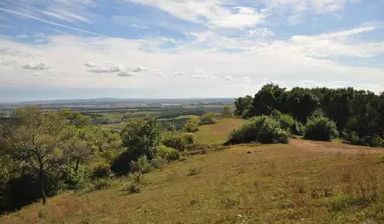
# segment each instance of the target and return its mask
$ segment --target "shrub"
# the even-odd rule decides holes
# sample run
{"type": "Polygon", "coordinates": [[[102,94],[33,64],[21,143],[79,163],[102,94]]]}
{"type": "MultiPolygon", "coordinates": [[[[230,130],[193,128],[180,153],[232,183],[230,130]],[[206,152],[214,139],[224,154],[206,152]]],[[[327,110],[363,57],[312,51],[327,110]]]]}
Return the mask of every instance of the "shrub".
{"type": "Polygon", "coordinates": [[[129,184],[123,190],[128,192],[129,193],[140,193],[142,189],[143,185],[143,179],[141,173],[132,173],[134,174],[130,174],[130,179],[131,179],[129,184]]]}
{"type": "Polygon", "coordinates": [[[163,145],[167,146],[168,147],[174,148],[180,151],[182,151],[189,147],[191,145],[195,143],[195,139],[193,135],[188,133],[182,133],[172,132],[171,132],[164,134],[161,141],[163,145]]]}
{"type": "Polygon", "coordinates": [[[151,166],[157,169],[158,169],[162,168],[165,164],[166,162],[163,158],[159,157],[154,157],[156,158],[152,159],[150,163],[151,163],[151,166]]]}
{"type": "Polygon", "coordinates": [[[76,170],[74,166],[69,166],[65,168],[62,180],[62,182],[61,183],[65,186],[61,186],[62,188],[72,190],[76,190],[80,189],[86,185],[88,181],[88,175],[84,167],[83,166],[79,166],[77,170],[76,170]]]}
{"type": "Polygon", "coordinates": [[[275,111],[272,111],[271,116],[275,119],[280,123],[280,127],[284,130],[290,133],[294,133],[295,131],[295,123],[296,123],[295,119],[291,116],[287,114],[284,114],[277,110],[273,110],[275,111]]]}
{"type": "Polygon", "coordinates": [[[338,136],[338,133],[336,125],[333,121],[324,116],[312,116],[312,117],[308,119],[304,132],[304,137],[305,139],[318,140],[329,141],[334,138],[338,136]]]}
{"type": "Polygon", "coordinates": [[[180,157],[180,152],[176,149],[162,145],[160,145],[157,149],[157,155],[167,161],[171,161],[178,160],[180,157]]]}
{"type": "Polygon", "coordinates": [[[198,131],[199,119],[194,117],[193,117],[189,119],[185,124],[183,128],[184,131],[189,132],[196,132],[198,131]]]}
{"type": "Polygon", "coordinates": [[[261,116],[257,116],[250,119],[243,124],[240,128],[236,130],[231,133],[229,141],[226,143],[234,144],[243,143],[247,143],[256,142],[264,144],[265,143],[288,143],[288,136],[287,132],[282,129],[278,121],[268,116],[263,115],[261,116]]]}
{"type": "Polygon", "coordinates": [[[139,157],[137,161],[131,161],[131,171],[132,173],[136,172],[143,173],[147,173],[151,171],[152,167],[148,160],[146,156],[145,155],[140,157],[139,157]]]}
{"type": "Polygon", "coordinates": [[[100,178],[102,179],[97,179],[93,184],[91,189],[89,190],[93,191],[102,190],[109,188],[111,185],[110,180],[106,178],[100,178]]]}
{"type": "Polygon", "coordinates": [[[106,163],[100,163],[95,165],[91,172],[92,179],[93,178],[104,178],[109,177],[112,173],[110,167],[110,165],[106,163]]]}
{"type": "Polygon", "coordinates": [[[203,114],[200,120],[199,125],[202,125],[213,124],[217,123],[215,116],[215,114],[213,113],[207,113],[203,114]]]}

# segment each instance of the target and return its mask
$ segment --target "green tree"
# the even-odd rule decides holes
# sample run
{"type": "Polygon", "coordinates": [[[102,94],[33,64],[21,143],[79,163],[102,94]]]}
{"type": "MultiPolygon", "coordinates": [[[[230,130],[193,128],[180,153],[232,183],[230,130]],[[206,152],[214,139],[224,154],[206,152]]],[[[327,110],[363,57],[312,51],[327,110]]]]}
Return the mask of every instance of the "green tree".
{"type": "Polygon", "coordinates": [[[28,167],[33,173],[37,174],[38,180],[40,184],[41,198],[44,205],[46,201],[45,182],[48,176],[55,173],[62,168],[63,162],[62,151],[60,148],[61,136],[60,134],[65,126],[65,120],[57,114],[53,113],[44,113],[37,107],[30,106],[32,107],[27,107],[16,110],[15,115],[19,121],[13,136],[14,144],[14,157],[28,167]]]}
{"type": "Polygon", "coordinates": [[[239,97],[239,98],[235,100],[234,105],[235,105],[235,109],[234,113],[236,116],[245,117],[251,107],[253,98],[250,96],[248,95],[244,97],[239,97]]]}

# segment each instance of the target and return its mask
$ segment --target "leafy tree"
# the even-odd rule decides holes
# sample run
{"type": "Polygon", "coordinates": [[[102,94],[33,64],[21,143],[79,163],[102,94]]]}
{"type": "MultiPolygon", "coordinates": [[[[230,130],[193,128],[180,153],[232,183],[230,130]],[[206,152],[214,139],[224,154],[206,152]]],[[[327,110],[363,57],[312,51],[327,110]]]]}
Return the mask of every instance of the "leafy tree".
{"type": "Polygon", "coordinates": [[[277,85],[271,84],[267,84],[262,87],[255,95],[253,99],[251,107],[249,111],[246,116],[246,117],[250,117],[260,115],[268,115],[275,109],[284,112],[284,108],[285,102],[287,95],[285,88],[281,88],[277,85]]]}
{"type": "Polygon", "coordinates": [[[46,188],[45,183],[49,175],[53,174],[62,168],[63,162],[62,150],[59,148],[60,144],[60,136],[61,132],[65,126],[65,120],[57,114],[53,113],[44,113],[37,107],[27,107],[16,110],[15,115],[19,120],[19,124],[16,128],[13,138],[14,142],[14,152],[15,158],[30,169],[33,173],[37,175],[40,184],[41,198],[44,205],[46,201],[46,188]]]}
{"type": "Polygon", "coordinates": [[[320,105],[318,97],[308,91],[308,90],[300,88],[293,88],[292,90],[288,92],[286,101],[285,106],[286,111],[293,115],[295,118],[301,122],[305,122],[308,116],[310,116],[317,108],[320,105]]]}
{"type": "Polygon", "coordinates": [[[121,175],[129,172],[131,168],[130,165],[132,161],[136,161],[140,157],[144,156],[150,160],[154,158],[155,156],[157,146],[160,144],[161,135],[161,129],[158,121],[152,118],[147,119],[138,119],[130,121],[123,130],[121,134],[123,145],[126,149],[114,162],[111,167],[114,172],[121,175]]]}
{"type": "Polygon", "coordinates": [[[253,98],[250,96],[248,95],[244,97],[239,97],[239,98],[235,100],[234,105],[235,103],[235,109],[234,113],[236,116],[245,117],[251,107],[253,98]]]}

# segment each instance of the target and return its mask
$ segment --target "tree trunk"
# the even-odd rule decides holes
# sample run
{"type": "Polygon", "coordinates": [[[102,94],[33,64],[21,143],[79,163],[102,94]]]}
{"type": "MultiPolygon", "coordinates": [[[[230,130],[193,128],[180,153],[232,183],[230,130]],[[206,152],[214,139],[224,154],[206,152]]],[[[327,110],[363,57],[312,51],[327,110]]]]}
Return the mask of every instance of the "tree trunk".
{"type": "Polygon", "coordinates": [[[44,187],[44,172],[42,168],[42,166],[39,171],[40,187],[41,187],[40,191],[41,189],[41,197],[43,205],[47,204],[46,203],[46,197],[44,187]]]}

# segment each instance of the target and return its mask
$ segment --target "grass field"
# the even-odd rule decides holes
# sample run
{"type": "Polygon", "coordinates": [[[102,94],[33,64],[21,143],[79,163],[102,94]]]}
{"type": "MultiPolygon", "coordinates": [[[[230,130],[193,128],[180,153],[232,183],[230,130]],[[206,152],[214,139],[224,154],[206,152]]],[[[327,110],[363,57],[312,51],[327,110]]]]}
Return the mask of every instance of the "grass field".
{"type": "Polygon", "coordinates": [[[231,131],[237,128],[242,124],[244,120],[240,119],[232,118],[225,118],[220,120],[219,120],[217,124],[199,126],[199,131],[195,134],[197,141],[201,143],[212,144],[221,144],[225,142],[228,138],[229,135],[231,131]]]}
{"type": "MultiPolygon", "coordinates": [[[[329,143],[292,139],[288,145],[243,145],[233,146],[229,149],[188,157],[185,161],[176,162],[144,175],[142,180],[143,188],[141,192],[131,194],[126,190],[130,183],[129,178],[111,180],[111,185],[107,189],[84,193],[67,192],[49,199],[46,206],[36,203],[25,207],[19,211],[0,217],[0,223],[178,223],[384,223],[384,150],[347,145],[339,143],[329,143]]],[[[203,142],[223,142],[228,132],[240,124],[241,120],[225,119],[214,125],[202,126],[196,137],[203,142]]]]}

